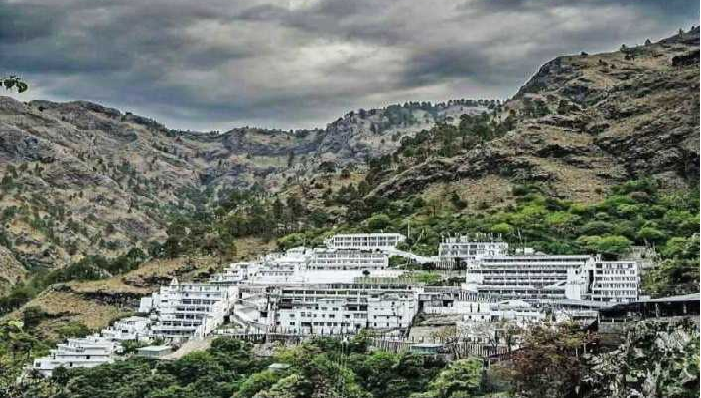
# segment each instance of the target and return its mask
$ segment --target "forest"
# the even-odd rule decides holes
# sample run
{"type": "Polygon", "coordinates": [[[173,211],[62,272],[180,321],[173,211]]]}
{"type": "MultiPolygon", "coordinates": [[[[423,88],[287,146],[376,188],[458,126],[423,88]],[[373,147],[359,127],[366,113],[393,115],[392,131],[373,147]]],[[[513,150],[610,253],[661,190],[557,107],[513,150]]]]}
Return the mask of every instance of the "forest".
{"type": "MultiPolygon", "coordinates": [[[[248,342],[230,337],[216,337],[206,351],[192,352],[176,360],[162,361],[135,357],[94,368],[57,369],[49,379],[27,376],[18,384],[10,383],[7,377],[0,378],[0,392],[9,397],[55,398],[138,398],[338,398],[450,398],[519,396],[524,397],[572,397],[633,396],[637,393],[653,396],[684,398],[697,397],[699,393],[698,332],[694,326],[687,324],[672,328],[652,322],[641,322],[625,343],[615,350],[599,350],[597,334],[585,332],[575,325],[537,326],[526,331],[523,347],[506,362],[490,363],[477,358],[465,358],[448,362],[437,356],[369,350],[370,336],[367,331],[346,339],[317,337],[298,345],[276,345],[270,355],[263,355],[248,342]],[[646,356],[640,357],[639,350],[645,350],[646,356]],[[661,344],[672,339],[676,344],[661,344]]],[[[13,348],[15,355],[25,355],[42,342],[19,338],[21,333],[19,325],[2,325],[0,354],[7,354],[7,348],[13,348]]]]}

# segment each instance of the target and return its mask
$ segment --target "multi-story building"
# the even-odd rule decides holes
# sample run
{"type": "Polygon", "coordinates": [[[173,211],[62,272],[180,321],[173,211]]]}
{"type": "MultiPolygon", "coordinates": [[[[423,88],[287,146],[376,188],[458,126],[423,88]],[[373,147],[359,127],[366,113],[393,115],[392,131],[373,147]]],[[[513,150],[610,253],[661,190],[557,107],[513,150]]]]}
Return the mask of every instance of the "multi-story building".
{"type": "Polygon", "coordinates": [[[500,239],[500,235],[482,234],[476,234],[474,235],[464,235],[456,237],[448,237],[443,239],[439,246],[439,258],[438,267],[444,269],[464,269],[469,261],[473,260],[478,257],[505,255],[508,249],[508,244],[500,239]]]}
{"type": "Polygon", "coordinates": [[[55,368],[61,367],[67,368],[82,367],[93,367],[114,361],[116,352],[119,345],[118,343],[108,338],[93,335],[85,338],[70,338],[66,343],[58,344],[56,349],[52,349],[48,356],[37,359],[33,362],[32,368],[45,376],[50,376],[55,368]]]}
{"type": "Polygon", "coordinates": [[[582,268],[589,260],[591,256],[581,255],[540,255],[514,256],[500,255],[494,256],[479,257],[468,262],[467,268],[466,287],[469,290],[492,295],[504,299],[520,299],[530,301],[541,299],[565,299],[568,270],[582,268]]]}
{"type": "Polygon", "coordinates": [[[387,330],[407,328],[418,311],[418,293],[420,288],[404,285],[327,284],[316,285],[280,286],[271,296],[272,303],[268,321],[274,330],[305,334],[329,334],[352,333],[364,328],[383,329],[387,330]]]}
{"type": "Polygon", "coordinates": [[[346,249],[371,250],[385,250],[394,249],[401,242],[405,241],[406,237],[398,233],[355,233],[351,234],[336,234],[325,241],[327,248],[346,249]]]}
{"type": "Polygon", "coordinates": [[[137,340],[144,340],[148,338],[150,321],[147,317],[131,316],[117,321],[112,325],[100,332],[101,336],[114,341],[137,340]]]}
{"type": "Polygon", "coordinates": [[[307,270],[360,270],[383,269],[387,268],[389,263],[389,259],[387,255],[379,252],[360,250],[338,249],[315,249],[311,251],[306,267],[307,270]]]}
{"type": "Polygon", "coordinates": [[[298,284],[305,283],[352,283],[355,279],[368,276],[379,277],[395,277],[401,274],[401,270],[388,270],[388,255],[379,252],[360,250],[319,248],[313,249],[295,248],[281,254],[274,254],[266,256],[258,262],[244,263],[233,263],[220,274],[214,275],[211,279],[211,283],[235,285],[243,283],[261,285],[298,284]]]}
{"type": "Polygon", "coordinates": [[[637,262],[631,261],[605,261],[599,256],[573,255],[569,256],[530,255],[526,256],[494,256],[480,257],[468,262],[466,284],[468,290],[489,294],[505,299],[520,299],[528,301],[545,300],[561,300],[622,301],[632,301],[638,298],[639,275],[637,262]]]}
{"type": "MultiPolygon", "coordinates": [[[[152,294],[150,311],[152,314],[151,335],[176,340],[182,340],[194,337],[200,338],[206,336],[223,322],[231,307],[235,292],[235,287],[224,284],[190,283],[181,284],[174,278],[170,285],[161,287],[160,292],[152,294]]],[[[146,305],[142,302],[142,312],[146,305]]]]}
{"type": "Polygon", "coordinates": [[[570,270],[568,275],[567,288],[567,298],[571,299],[614,302],[631,302],[639,299],[639,268],[636,261],[603,261],[600,256],[590,258],[583,268],[570,270]]]}
{"type": "Polygon", "coordinates": [[[233,285],[242,283],[249,279],[249,275],[258,269],[258,264],[250,262],[238,262],[236,263],[232,263],[221,272],[214,275],[210,278],[210,282],[215,283],[229,284],[233,285]]]}

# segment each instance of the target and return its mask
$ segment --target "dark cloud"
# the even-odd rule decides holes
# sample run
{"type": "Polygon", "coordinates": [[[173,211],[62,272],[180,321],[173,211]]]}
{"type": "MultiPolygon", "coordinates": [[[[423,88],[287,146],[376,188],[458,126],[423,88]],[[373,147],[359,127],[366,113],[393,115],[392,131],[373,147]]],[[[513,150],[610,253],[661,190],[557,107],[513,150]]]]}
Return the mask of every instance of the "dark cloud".
{"type": "Polygon", "coordinates": [[[19,73],[31,83],[31,90],[20,98],[45,97],[58,100],[89,99],[161,119],[174,127],[223,129],[237,125],[251,124],[283,128],[320,126],[351,109],[386,105],[395,101],[497,96],[503,98],[512,94],[541,64],[558,55],[618,49],[621,43],[638,44],[649,38],[656,40],[699,21],[699,3],[683,0],[662,1],[600,0],[468,0],[461,2],[417,2],[413,0],[292,0],[285,2],[210,0],[63,0],[0,0],[0,73],[19,73]]]}

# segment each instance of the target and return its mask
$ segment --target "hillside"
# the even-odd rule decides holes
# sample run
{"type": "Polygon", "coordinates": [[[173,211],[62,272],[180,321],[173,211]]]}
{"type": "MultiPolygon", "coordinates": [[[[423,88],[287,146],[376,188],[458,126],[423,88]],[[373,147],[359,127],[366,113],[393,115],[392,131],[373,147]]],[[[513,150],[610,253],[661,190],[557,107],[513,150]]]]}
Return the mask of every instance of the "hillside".
{"type": "MultiPolygon", "coordinates": [[[[597,55],[561,56],[547,63],[507,102],[459,100],[440,104],[415,103],[351,112],[322,129],[289,132],[242,127],[221,134],[173,131],[150,119],[85,102],[55,103],[37,100],[26,104],[0,97],[0,245],[0,286],[14,283],[42,268],[60,268],[89,255],[118,256],[137,246],[146,253],[119,258],[87,276],[81,263],[72,274],[120,281],[144,261],[206,254],[214,264],[224,257],[241,258],[266,248],[301,243],[300,231],[308,243],[333,228],[407,229],[406,220],[422,234],[411,242],[415,251],[433,250],[440,233],[492,229],[509,231],[522,224],[524,236],[553,251],[597,250],[605,245],[586,230],[591,222],[608,222],[606,233],[634,244],[648,243],[640,228],[664,228],[668,236],[684,239],[684,248],[693,246],[693,200],[685,196],[674,204],[675,190],[697,190],[699,165],[698,108],[698,60],[699,28],[658,42],[597,55]],[[643,225],[644,217],[631,220],[617,206],[622,203],[649,212],[654,224],[643,225]],[[637,193],[625,187],[622,200],[611,188],[639,178],[654,181],[654,189],[642,183],[637,193]],[[551,221],[547,211],[555,211],[573,226],[551,221]],[[544,225],[542,230],[527,230],[535,222],[544,225]]],[[[96,282],[74,282],[67,291],[50,290],[28,305],[43,305],[52,294],[69,294],[84,301],[96,282]]],[[[111,283],[97,289],[109,295],[111,283]]],[[[141,287],[152,290],[159,280],[141,287]]],[[[683,278],[693,288],[693,278],[683,278]]]]}
{"type": "Polygon", "coordinates": [[[364,159],[393,151],[401,138],[431,127],[438,121],[450,121],[457,113],[478,113],[486,109],[487,102],[459,101],[436,105],[419,103],[349,113],[323,129],[304,131],[267,130],[245,127],[224,132],[199,133],[171,130],[150,119],[83,101],[60,103],[45,101],[19,102],[8,97],[0,97],[0,248],[4,267],[0,279],[0,286],[13,282],[24,275],[22,269],[55,268],[77,261],[87,255],[113,256],[123,254],[135,246],[148,252],[149,242],[165,240],[167,219],[172,212],[191,211],[214,200],[219,189],[248,188],[255,184],[274,191],[295,178],[315,173],[322,164],[327,168],[361,164],[364,159]]]}
{"type": "Polygon", "coordinates": [[[388,172],[382,182],[370,195],[395,198],[422,191],[440,182],[448,183],[464,200],[486,202],[500,201],[505,187],[516,183],[539,182],[554,196],[588,202],[599,199],[610,185],[645,176],[653,176],[669,188],[686,186],[689,181],[697,180],[699,171],[699,76],[698,72],[699,46],[699,31],[698,27],[690,32],[657,42],[604,54],[559,57],[545,64],[492,118],[492,123],[501,123],[511,116],[514,125],[508,132],[488,142],[462,149],[453,157],[431,156],[424,161],[402,158],[392,164],[403,172],[388,172]]]}

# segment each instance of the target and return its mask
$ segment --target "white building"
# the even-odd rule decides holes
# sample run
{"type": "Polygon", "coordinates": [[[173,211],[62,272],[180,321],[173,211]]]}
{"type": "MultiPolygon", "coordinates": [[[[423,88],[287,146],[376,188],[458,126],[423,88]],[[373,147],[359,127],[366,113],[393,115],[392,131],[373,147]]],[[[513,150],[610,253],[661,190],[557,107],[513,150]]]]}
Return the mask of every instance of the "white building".
{"type": "Polygon", "coordinates": [[[520,299],[524,300],[553,299],[564,299],[568,274],[568,270],[582,268],[589,260],[591,256],[579,255],[571,255],[567,256],[559,255],[539,255],[517,256],[500,255],[495,256],[480,257],[467,263],[466,289],[478,292],[494,295],[503,299],[520,299]]]}
{"type": "Polygon", "coordinates": [[[500,235],[482,234],[477,234],[473,235],[463,235],[456,237],[448,237],[443,239],[439,246],[439,268],[447,269],[464,268],[468,262],[480,257],[487,257],[505,255],[508,250],[508,244],[500,239],[500,235]]]}
{"type": "Polygon", "coordinates": [[[490,321],[492,308],[494,303],[490,301],[464,301],[460,300],[444,305],[442,303],[425,305],[422,311],[427,314],[438,315],[460,315],[464,321],[477,321],[486,322],[490,321]]]}
{"type": "Polygon", "coordinates": [[[56,349],[52,349],[49,355],[35,360],[32,367],[44,376],[50,376],[55,368],[62,367],[66,368],[83,367],[93,367],[114,361],[116,353],[119,343],[103,337],[94,335],[83,338],[69,338],[67,342],[62,344],[58,344],[56,349]]]}
{"type": "Polygon", "coordinates": [[[389,258],[385,253],[359,250],[337,249],[315,249],[311,251],[306,267],[307,270],[365,270],[384,269],[388,267],[389,263],[389,258]]]}
{"type": "Polygon", "coordinates": [[[582,268],[570,270],[567,283],[567,298],[572,299],[612,302],[629,302],[639,300],[639,268],[636,261],[606,261],[597,256],[590,259],[582,268]]]}
{"type": "MultiPolygon", "coordinates": [[[[235,287],[223,284],[189,283],[181,284],[174,278],[170,285],[162,286],[159,293],[154,293],[150,299],[152,316],[151,335],[155,337],[161,337],[173,340],[183,340],[194,337],[201,338],[208,335],[223,322],[231,307],[235,292],[235,287]]],[[[148,308],[147,302],[142,301],[141,310],[148,308]]]]}
{"type": "Polygon", "coordinates": [[[233,285],[242,283],[248,279],[249,279],[249,275],[258,269],[258,264],[250,262],[239,262],[235,263],[232,263],[220,273],[217,273],[210,278],[210,282],[215,283],[229,284],[233,285]]]}
{"type": "Polygon", "coordinates": [[[505,321],[510,321],[522,326],[530,323],[545,321],[546,315],[542,308],[534,307],[532,304],[522,300],[505,300],[492,305],[490,312],[490,321],[494,322],[505,321]]]}
{"type": "Polygon", "coordinates": [[[355,279],[368,276],[377,277],[398,277],[403,271],[387,269],[389,264],[389,258],[385,253],[361,250],[318,248],[314,249],[294,248],[282,253],[267,255],[257,262],[241,263],[233,263],[220,274],[215,275],[209,280],[213,283],[234,285],[239,284],[270,285],[316,283],[352,283],[355,279]]]}
{"type": "Polygon", "coordinates": [[[395,248],[401,242],[407,240],[404,235],[397,233],[355,233],[351,234],[336,234],[325,241],[327,248],[346,249],[371,250],[386,250],[395,248]]]}
{"type": "Polygon", "coordinates": [[[117,321],[112,325],[100,332],[101,336],[114,341],[137,340],[148,340],[150,320],[146,317],[130,316],[117,321]]]}
{"type": "Polygon", "coordinates": [[[494,256],[480,257],[468,262],[466,284],[468,290],[489,294],[505,299],[519,299],[528,301],[547,300],[584,300],[613,302],[633,301],[638,298],[639,275],[637,262],[631,261],[603,261],[600,256],[583,256],[520,255],[518,256],[494,256]]]}
{"type": "Polygon", "coordinates": [[[273,304],[268,322],[273,330],[304,334],[329,334],[352,333],[364,328],[383,329],[387,330],[408,328],[418,310],[418,294],[420,288],[404,285],[327,284],[329,285],[315,285],[281,286],[272,296],[273,304]]]}

